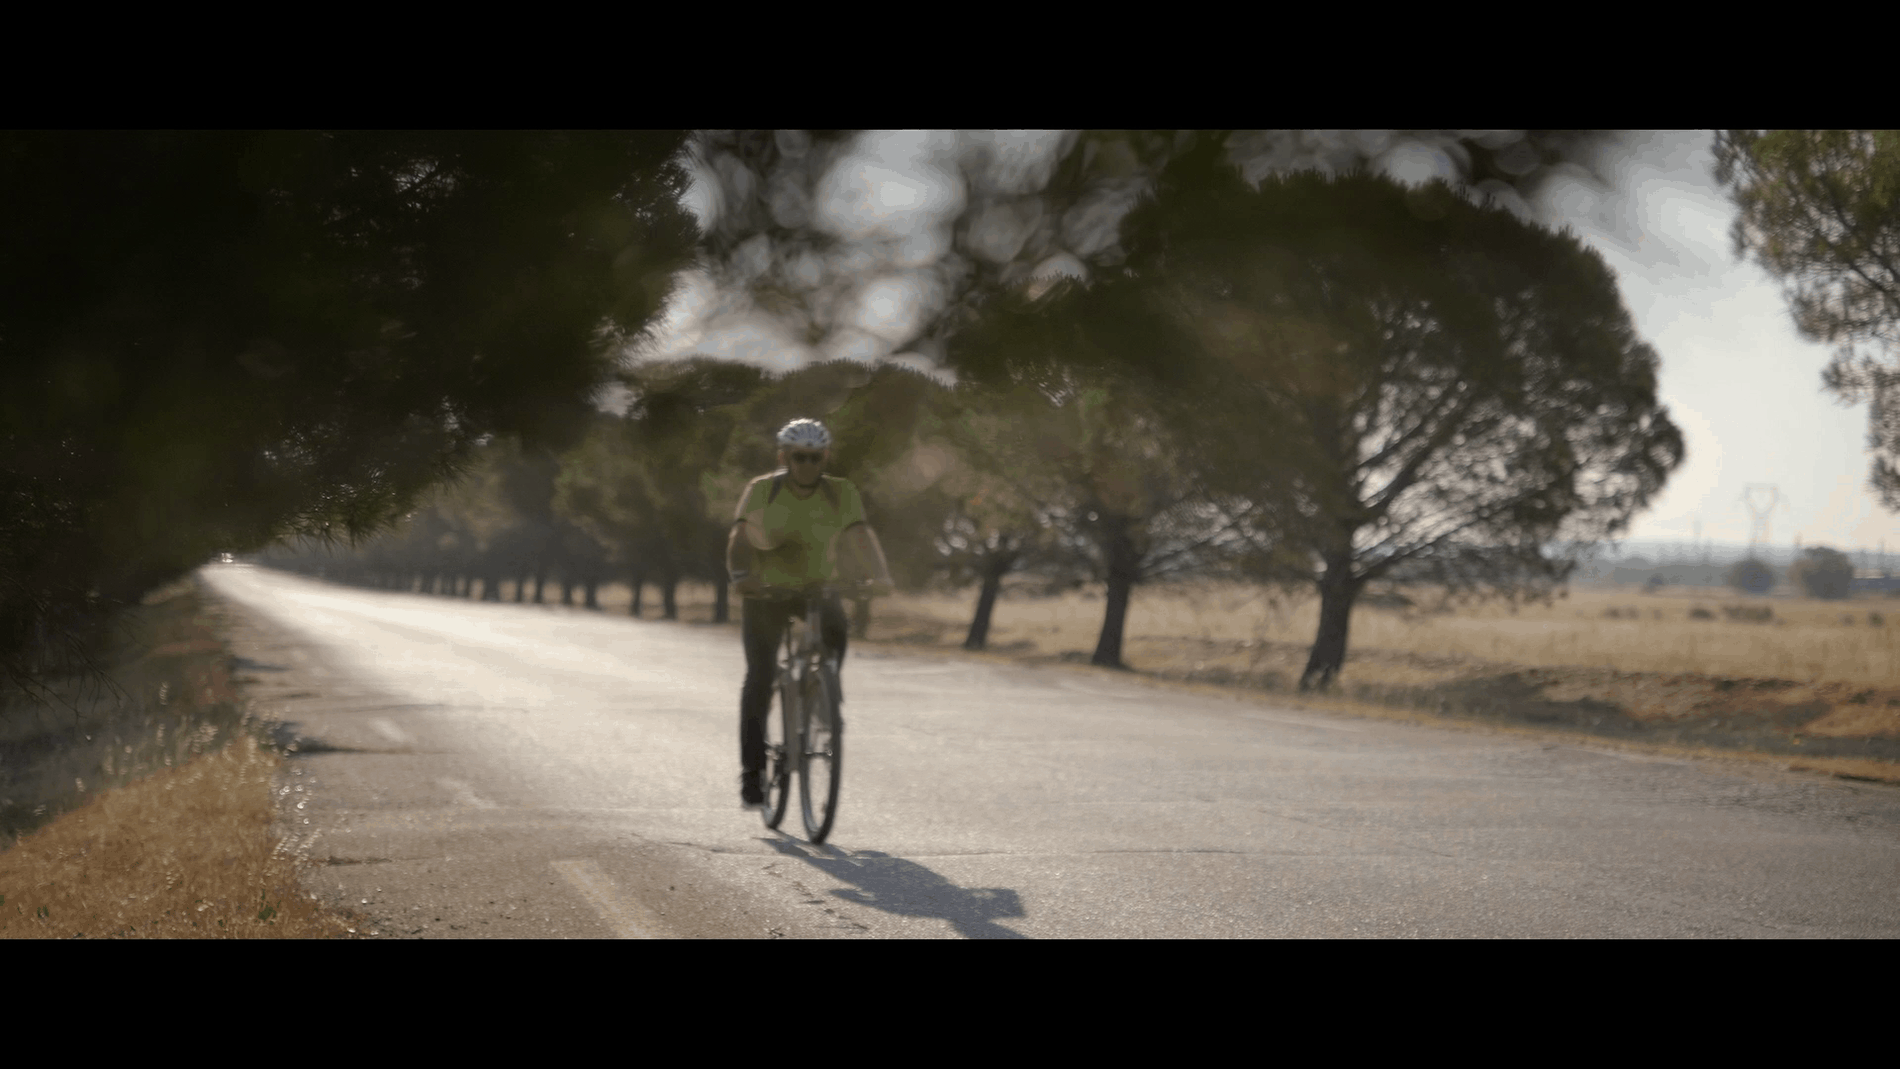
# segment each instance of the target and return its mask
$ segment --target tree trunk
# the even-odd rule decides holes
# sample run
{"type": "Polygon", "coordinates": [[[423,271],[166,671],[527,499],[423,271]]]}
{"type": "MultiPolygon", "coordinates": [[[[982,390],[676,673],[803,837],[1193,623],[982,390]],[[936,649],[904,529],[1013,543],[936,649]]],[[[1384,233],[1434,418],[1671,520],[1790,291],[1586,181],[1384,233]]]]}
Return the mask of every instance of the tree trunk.
{"type": "Polygon", "coordinates": [[[630,579],[631,592],[630,615],[639,618],[642,614],[642,599],[644,582],[643,577],[636,575],[630,579]]]}
{"type": "Polygon", "coordinates": [[[850,620],[851,636],[862,639],[867,636],[871,613],[871,598],[854,598],[850,620]]]}
{"type": "Polygon", "coordinates": [[[1125,619],[1138,569],[1138,558],[1134,544],[1127,531],[1127,519],[1119,517],[1104,517],[1103,521],[1108,530],[1102,541],[1106,566],[1106,599],[1104,620],[1097,647],[1090,663],[1097,666],[1126,669],[1122,656],[1125,619]]]}
{"type": "Polygon", "coordinates": [[[533,603],[538,605],[544,603],[544,588],[546,580],[546,573],[544,567],[537,565],[534,576],[534,584],[533,603]]]}
{"type": "Polygon", "coordinates": [[[528,577],[527,573],[523,572],[516,577],[516,583],[514,595],[514,603],[521,604],[525,602],[528,577]]]}
{"type": "Polygon", "coordinates": [[[500,579],[495,575],[491,573],[482,576],[482,591],[480,600],[486,602],[492,601],[497,602],[501,601],[500,592],[500,579]]]}
{"type": "Polygon", "coordinates": [[[570,606],[574,603],[572,597],[575,584],[564,578],[561,583],[562,587],[562,596],[561,603],[565,606],[570,606]]]}
{"type": "Polygon", "coordinates": [[[1320,619],[1317,635],[1299,684],[1300,691],[1323,690],[1331,686],[1342,669],[1347,647],[1351,608],[1364,582],[1351,578],[1346,562],[1331,563],[1320,583],[1321,602],[1320,619]]]}
{"type": "Polygon", "coordinates": [[[678,620],[678,615],[676,595],[679,580],[677,576],[669,574],[662,579],[661,587],[663,618],[669,620],[678,620]]]}
{"type": "Polygon", "coordinates": [[[597,610],[600,608],[597,598],[598,582],[593,580],[587,580],[584,585],[584,608],[597,610]]]}
{"type": "Polygon", "coordinates": [[[963,647],[969,650],[985,650],[995,602],[1000,592],[1001,581],[1012,568],[1016,558],[1011,554],[992,558],[985,562],[982,573],[982,583],[976,610],[963,647]]]}

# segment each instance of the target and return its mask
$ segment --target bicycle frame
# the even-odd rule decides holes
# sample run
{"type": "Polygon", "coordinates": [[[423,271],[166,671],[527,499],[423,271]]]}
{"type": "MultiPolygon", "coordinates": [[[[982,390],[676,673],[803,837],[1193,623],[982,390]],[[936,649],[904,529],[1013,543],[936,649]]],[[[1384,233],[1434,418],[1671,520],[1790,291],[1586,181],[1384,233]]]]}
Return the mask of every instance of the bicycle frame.
{"type": "MultiPolygon", "coordinates": [[[[806,599],[802,615],[789,620],[781,642],[781,655],[774,683],[784,712],[785,750],[788,776],[797,776],[808,835],[813,843],[822,843],[832,825],[838,791],[838,765],[841,755],[843,720],[836,703],[837,672],[824,664],[828,652],[823,641],[823,608],[836,587],[830,584],[800,592],[806,599]],[[825,695],[828,707],[818,714],[824,723],[814,724],[814,710],[806,706],[812,694],[825,695]],[[822,756],[823,784],[813,784],[813,758],[822,756]]],[[[767,824],[774,828],[783,809],[783,802],[768,803],[767,824]]],[[[788,791],[789,781],[775,779],[766,790],[788,791]]]]}

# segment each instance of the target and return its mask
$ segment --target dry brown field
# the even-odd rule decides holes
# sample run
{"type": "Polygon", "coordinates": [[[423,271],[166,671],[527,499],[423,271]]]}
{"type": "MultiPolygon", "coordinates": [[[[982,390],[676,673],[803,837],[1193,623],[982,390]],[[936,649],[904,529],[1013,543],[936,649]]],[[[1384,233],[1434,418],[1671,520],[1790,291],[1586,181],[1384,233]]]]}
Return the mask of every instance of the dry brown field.
{"type": "MultiPolygon", "coordinates": [[[[1745,597],[1724,589],[1670,590],[1652,594],[1635,587],[1576,587],[1541,605],[1483,601],[1432,612],[1425,604],[1409,610],[1362,603],[1354,611],[1346,673],[1389,681],[1434,681],[1456,664],[1609,670],[1900,688],[1900,599],[1863,598],[1841,601],[1788,597],[1745,597]],[[1730,610],[1771,612],[1765,623],[1729,618],[1730,610]]],[[[1128,616],[1126,660],[1136,670],[1171,671],[1203,664],[1265,666],[1277,647],[1297,646],[1303,655],[1317,627],[1317,601],[1228,584],[1176,584],[1137,587],[1128,616]]],[[[1007,588],[994,613],[988,645],[992,651],[1034,653],[1056,658],[1092,652],[1102,622],[1102,595],[1089,591],[1043,596],[1007,588]]],[[[900,594],[874,604],[870,639],[917,645],[961,645],[974,609],[974,591],[900,594]]],[[[694,624],[711,621],[711,588],[686,583],[679,594],[681,620],[694,624]]],[[[627,586],[603,586],[599,598],[603,612],[626,613],[631,601],[627,586]]],[[[643,601],[644,617],[658,617],[658,598],[650,589],[643,601]]]]}
{"type": "MultiPolygon", "coordinates": [[[[1867,598],[1833,601],[1782,596],[1748,597],[1726,589],[1668,589],[1654,593],[1631,587],[1582,586],[1537,605],[1486,601],[1434,608],[1424,593],[1412,591],[1413,608],[1400,608],[1369,597],[1355,609],[1346,668],[1332,696],[1302,699],[1575,730],[1610,739],[1743,753],[1797,755],[1796,766],[1879,779],[1900,779],[1900,599],[1867,598]]],[[[1127,620],[1124,659],[1129,668],[1154,679],[1292,694],[1317,625],[1317,601],[1230,584],[1176,584],[1138,587],[1127,620]]],[[[987,654],[1025,663],[1085,663],[1095,647],[1104,608],[1099,590],[1048,596],[1016,586],[998,600],[987,654]]],[[[875,603],[867,636],[872,645],[950,652],[960,649],[974,605],[974,591],[903,594],[875,603]]],[[[680,593],[681,620],[702,625],[711,619],[711,589],[689,586],[680,593]]],[[[619,586],[602,591],[603,610],[626,612],[629,593],[619,586]]]]}

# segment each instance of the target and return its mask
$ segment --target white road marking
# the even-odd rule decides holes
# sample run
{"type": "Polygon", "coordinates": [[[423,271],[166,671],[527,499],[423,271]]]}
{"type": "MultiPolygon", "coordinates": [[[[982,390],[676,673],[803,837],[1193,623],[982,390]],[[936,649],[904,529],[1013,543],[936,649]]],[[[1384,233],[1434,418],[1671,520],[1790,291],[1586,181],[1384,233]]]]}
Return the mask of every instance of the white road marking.
{"type": "Polygon", "coordinates": [[[644,906],[621,897],[616,891],[611,880],[597,862],[585,858],[551,861],[550,867],[573,885],[620,938],[637,939],[666,938],[667,934],[662,924],[644,906]]]}
{"type": "Polygon", "coordinates": [[[1368,729],[1363,726],[1331,721],[1260,713],[1243,713],[1243,718],[1254,720],[1289,724],[1331,730],[1362,733],[1368,729]]]}
{"type": "Polygon", "coordinates": [[[1057,682],[1060,687],[1076,693],[1094,697],[1127,700],[1139,700],[1153,696],[1148,694],[1124,691],[1115,691],[1101,690],[1085,686],[1069,679],[1058,679],[1057,682]]]}
{"type": "Polygon", "coordinates": [[[411,741],[409,737],[390,720],[383,718],[374,718],[369,721],[370,726],[397,744],[405,744],[411,741]]]}
{"type": "Polygon", "coordinates": [[[1602,756],[1612,757],[1635,762],[1681,766],[1686,766],[1691,763],[1680,759],[1588,746],[1573,746],[1569,748],[1602,756]]]}
{"type": "Polygon", "coordinates": [[[449,791],[456,801],[469,807],[487,809],[498,808],[497,804],[477,796],[470,785],[463,781],[447,778],[438,778],[437,783],[449,791]]]}

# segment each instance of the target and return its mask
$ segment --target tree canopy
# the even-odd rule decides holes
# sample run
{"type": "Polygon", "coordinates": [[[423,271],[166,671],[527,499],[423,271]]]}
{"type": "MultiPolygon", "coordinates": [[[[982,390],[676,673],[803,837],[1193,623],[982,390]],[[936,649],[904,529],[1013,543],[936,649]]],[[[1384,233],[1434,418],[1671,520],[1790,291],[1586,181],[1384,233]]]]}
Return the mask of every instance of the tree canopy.
{"type": "Polygon", "coordinates": [[[1588,543],[1618,532],[1682,460],[1682,438],[1656,397],[1656,354],[1636,336],[1607,267],[1574,237],[1522,222],[1504,209],[1473,204],[1443,182],[1414,188],[1366,174],[1275,176],[1251,187],[1228,162],[1206,152],[1177,159],[1124,228],[1131,273],[1157,292],[1204,351],[1201,417],[1186,426],[1199,438],[1199,471],[1215,501],[1253,533],[1266,574],[1317,583],[1322,599],[1321,629],[1301,685],[1324,686],[1341,668],[1351,602],[1369,581],[1397,573],[1448,584],[1513,589],[1548,585],[1568,573],[1563,543],[1588,543]]]}
{"type": "Polygon", "coordinates": [[[722,579],[720,540],[740,485],[776,463],[770,432],[793,416],[826,418],[837,438],[832,471],[857,481],[907,586],[942,574],[983,584],[969,643],[980,646],[1002,576],[1028,559],[1051,575],[1095,574],[1108,588],[1096,663],[1121,664],[1121,622],[1136,584],[1185,569],[1318,584],[1324,618],[1306,681],[1322,685],[1340,668],[1351,601],[1371,578],[1399,575],[1523,590],[1563,575],[1561,544],[1615,532],[1681,458],[1681,440],[1655,400],[1654,354],[1634,336],[1604,266],[1575,242],[1464,198],[1473,188],[1509,198],[1589,157],[1604,132],[1394,131],[1323,136],[1254,130],[1062,133],[1027,155],[999,135],[959,134],[932,149],[941,182],[909,192],[935,212],[914,227],[847,207],[869,139],[849,130],[635,134],[28,134],[0,136],[0,191],[16,206],[18,239],[0,252],[0,419],[0,652],[18,680],[38,669],[18,654],[222,550],[247,550],[288,534],[347,539],[407,514],[412,524],[348,562],[358,581],[499,597],[503,579],[595,586],[614,576],[671,586],[678,578],[722,579]],[[825,355],[854,355],[779,374],[699,358],[614,368],[692,263],[825,355]],[[1449,158],[1455,179],[1416,188],[1353,170],[1410,138],[1449,158]],[[898,366],[861,363],[878,347],[917,349],[958,373],[954,389],[898,366]],[[681,206],[689,143],[713,194],[703,233],[681,206]],[[626,412],[601,415],[589,403],[611,378],[632,392],[626,412]],[[850,331],[878,335],[870,350],[832,344],[850,331]],[[425,489],[474,466],[472,477],[424,499],[425,489]],[[920,294],[909,307],[879,286],[920,294]]]}
{"type": "Polygon", "coordinates": [[[1854,575],[1852,560],[1846,554],[1828,547],[1810,547],[1790,566],[1789,577],[1792,583],[1811,597],[1823,599],[1844,599],[1850,596],[1854,575]]]}
{"type": "Polygon", "coordinates": [[[10,133],[0,137],[0,200],[9,205],[8,241],[0,249],[0,613],[0,662],[22,684],[58,668],[56,650],[77,651],[86,622],[196,565],[217,549],[248,550],[293,533],[349,538],[399,517],[425,488],[464,465],[472,443],[499,432],[558,443],[612,367],[612,352],[643,332],[695,251],[696,226],[682,206],[684,133],[305,132],[10,133]]]}
{"type": "Polygon", "coordinates": [[[1729,130],[1716,132],[1717,176],[1740,210],[1732,232],[1737,255],[1748,254],[1783,282],[1796,327],[1806,338],[1836,345],[1836,357],[1822,377],[1826,387],[1848,401],[1870,401],[1870,443],[1876,453],[1871,481],[1887,507],[1900,510],[1900,330],[1900,131],[1729,130]]]}
{"type": "Polygon", "coordinates": [[[1567,174],[1608,184],[1597,175],[1615,131],[1295,131],[1088,130],[1029,135],[987,131],[919,133],[918,163],[931,188],[906,190],[916,214],[874,202],[846,162],[883,165],[866,157],[869,130],[781,130],[773,131],[701,131],[693,144],[710,200],[706,239],[707,265],[726,296],[778,320],[794,344],[905,349],[943,360],[949,335],[973,319],[985,303],[1041,275],[1090,278],[1123,262],[1121,219],[1173,159],[1210,148],[1252,175],[1303,168],[1346,171],[1405,149],[1439,158],[1462,188],[1534,201],[1547,181],[1567,174]],[[868,323],[863,307],[870,288],[903,285],[917,295],[919,312],[903,321],[868,323]]]}

